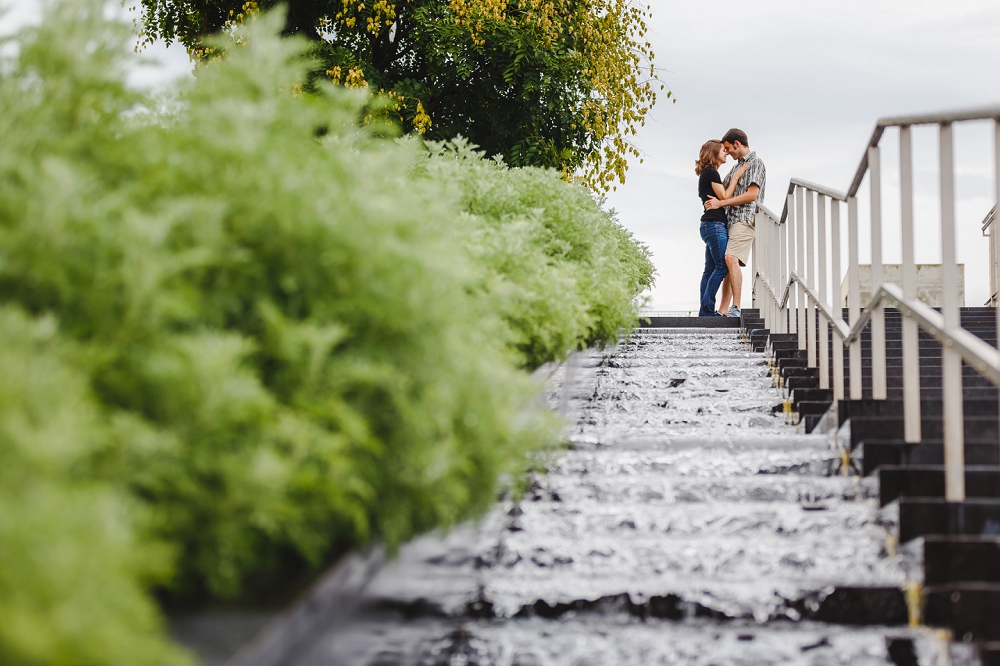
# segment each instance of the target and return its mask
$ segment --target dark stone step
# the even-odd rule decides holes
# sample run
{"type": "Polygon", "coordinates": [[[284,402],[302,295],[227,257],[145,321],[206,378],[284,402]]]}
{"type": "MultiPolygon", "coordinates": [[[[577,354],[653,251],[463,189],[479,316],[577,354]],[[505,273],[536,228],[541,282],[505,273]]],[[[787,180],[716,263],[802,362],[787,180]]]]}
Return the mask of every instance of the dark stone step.
{"type": "MultiPolygon", "coordinates": [[[[831,624],[858,626],[876,625],[899,626],[908,623],[909,615],[903,591],[894,587],[860,587],[842,586],[828,592],[809,593],[800,599],[785,601],[787,610],[793,610],[804,619],[831,624]]],[[[636,601],[627,592],[598,598],[551,602],[542,599],[521,607],[515,615],[516,618],[540,617],[551,620],[587,613],[602,615],[625,614],[642,619],[653,618],[671,620],[682,620],[690,617],[711,619],[716,621],[739,620],[752,620],[754,616],[734,617],[674,594],[652,596],[636,601]]],[[[469,605],[466,614],[469,618],[482,619],[493,617],[492,604],[479,601],[469,605]]],[[[423,608],[406,609],[404,616],[410,618],[435,614],[423,608]]],[[[780,614],[783,609],[775,609],[780,614]]]]}
{"type": "MultiPolygon", "coordinates": [[[[807,359],[803,358],[782,358],[777,362],[777,366],[782,376],[785,376],[784,369],[791,368],[795,368],[808,369],[807,359]]],[[[809,368],[811,370],[815,370],[818,374],[818,369],[814,368],[809,368]]]]}
{"type": "MultiPolygon", "coordinates": [[[[926,374],[922,372],[920,376],[920,388],[922,393],[932,391],[940,393],[941,387],[941,374],[926,374]]],[[[963,373],[963,387],[970,388],[996,388],[987,378],[973,373],[963,373]]],[[[902,389],[903,383],[902,372],[898,373],[887,373],[886,380],[886,388],[902,389]]],[[[862,377],[862,383],[867,388],[871,388],[872,376],[871,372],[863,372],[862,377]]],[[[850,373],[845,373],[845,385],[849,386],[850,373]]]]}
{"type": "MultiPolygon", "coordinates": [[[[816,415],[821,416],[827,412],[832,404],[832,400],[822,401],[808,401],[804,400],[794,404],[794,410],[802,416],[811,415],[816,415]]],[[[803,390],[799,389],[797,392],[803,390]]]]}
{"type": "Polygon", "coordinates": [[[924,621],[928,626],[943,627],[952,630],[956,640],[967,641],[1000,641],[1000,584],[996,583],[967,582],[963,583],[927,587],[924,591],[924,621]]]}
{"type": "Polygon", "coordinates": [[[924,585],[929,586],[960,582],[983,582],[1000,583],[1000,537],[958,536],[929,535],[924,538],[924,585]]]}
{"type": "Polygon", "coordinates": [[[791,401],[795,404],[804,401],[819,401],[832,402],[833,398],[833,391],[830,389],[799,389],[792,392],[791,401]]]}
{"type": "MultiPolygon", "coordinates": [[[[944,465],[944,446],[941,440],[907,443],[897,440],[865,440],[855,451],[853,455],[861,460],[861,469],[864,476],[870,475],[885,465],[902,466],[925,465],[944,465]]],[[[966,465],[981,466],[1000,466],[1000,447],[994,439],[988,441],[966,441],[964,448],[966,465]]]]}
{"type": "Polygon", "coordinates": [[[807,360],[807,350],[801,350],[797,348],[780,349],[772,351],[772,356],[776,362],[780,365],[781,361],[794,360],[807,360]]]}
{"type": "MultiPolygon", "coordinates": [[[[907,466],[883,465],[878,469],[880,498],[880,504],[883,506],[901,497],[932,497],[943,498],[945,493],[944,465],[915,465],[907,466]]],[[[1000,497],[1000,467],[980,466],[967,465],[965,469],[966,494],[970,497],[1000,497]]]]}
{"type": "Polygon", "coordinates": [[[654,316],[640,318],[640,328],[730,328],[737,329],[740,325],[740,319],[733,317],[662,317],[654,316]]]}
{"type": "Polygon", "coordinates": [[[899,499],[899,539],[902,544],[922,536],[933,535],[996,537],[1000,532],[1000,499],[992,498],[975,498],[967,499],[963,502],[948,502],[941,498],[904,498],[899,499]]]}
{"type": "MultiPolygon", "coordinates": [[[[890,398],[885,400],[877,400],[867,399],[857,400],[845,399],[838,402],[838,415],[840,426],[851,416],[903,416],[904,410],[903,400],[899,398],[890,398]]],[[[971,396],[964,399],[963,404],[963,411],[965,416],[997,416],[1000,412],[1000,401],[996,395],[990,397],[980,398],[971,396]]],[[[941,416],[943,411],[943,399],[939,396],[922,396],[920,402],[921,416],[941,416]]]]}
{"type": "MultiPolygon", "coordinates": [[[[903,439],[904,423],[902,416],[858,416],[851,418],[851,449],[855,448],[859,443],[867,439],[882,440],[896,438],[903,439]]],[[[1000,421],[994,416],[966,416],[964,420],[964,433],[967,440],[990,440],[1000,443],[1000,421]]],[[[921,435],[924,440],[943,438],[943,418],[926,415],[921,418],[921,435]]]]}
{"type": "Polygon", "coordinates": [[[785,381],[784,385],[788,390],[815,389],[819,388],[819,381],[818,377],[806,376],[802,376],[798,377],[790,377],[785,381]]]}
{"type": "MultiPolygon", "coordinates": [[[[998,390],[995,386],[985,387],[970,387],[963,387],[963,400],[996,400],[998,396],[998,390]]],[[[942,394],[941,386],[930,387],[922,386],[920,391],[921,399],[940,399],[942,394]]],[[[887,386],[887,398],[893,400],[902,400],[903,395],[902,386],[887,386]]],[[[862,399],[874,401],[871,384],[863,384],[862,393],[862,399]]],[[[849,383],[845,381],[845,392],[849,392],[849,383]]]]}
{"type": "MultiPolygon", "coordinates": [[[[930,368],[940,368],[942,364],[942,356],[938,353],[931,355],[922,353],[918,360],[919,366],[930,368]]],[[[903,365],[903,360],[901,354],[894,355],[890,354],[886,356],[885,365],[890,368],[895,367],[900,369],[903,365]]],[[[867,370],[873,366],[873,361],[869,356],[861,359],[861,368],[867,370]]],[[[850,370],[849,357],[845,354],[844,361],[844,367],[845,371],[850,370]]],[[[830,367],[835,367],[831,358],[830,367]]],[[[971,367],[963,363],[963,367],[971,367]]]]}

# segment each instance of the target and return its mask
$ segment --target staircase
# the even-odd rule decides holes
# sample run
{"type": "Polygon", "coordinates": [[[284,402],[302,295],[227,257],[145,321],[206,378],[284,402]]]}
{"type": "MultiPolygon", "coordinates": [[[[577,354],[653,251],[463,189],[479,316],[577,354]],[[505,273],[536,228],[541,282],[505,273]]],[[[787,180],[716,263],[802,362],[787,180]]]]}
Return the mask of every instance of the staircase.
{"type": "MultiPolygon", "coordinates": [[[[871,373],[872,361],[870,331],[866,328],[861,337],[863,399],[833,401],[832,391],[819,388],[818,370],[806,367],[806,352],[798,349],[797,334],[771,334],[756,311],[747,310],[742,323],[754,348],[764,351],[794,415],[801,420],[805,432],[828,428],[849,455],[856,470],[865,478],[878,478],[879,505],[899,513],[896,535],[902,547],[917,551],[921,575],[922,623],[950,630],[956,640],[978,644],[983,664],[1000,664],[1000,442],[1000,413],[997,388],[971,368],[963,367],[962,386],[964,414],[966,501],[946,503],[942,409],[941,344],[921,329],[919,336],[921,442],[904,442],[902,386],[901,315],[897,310],[885,311],[887,400],[871,399],[871,373]]],[[[961,308],[962,327],[996,347],[995,308],[961,308]]],[[[845,357],[844,374],[849,381],[850,367],[845,357]]],[[[832,357],[832,345],[842,343],[828,335],[832,357]]]]}
{"type": "MultiPolygon", "coordinates": [[[[897,511],[881,502],[879,479],[845,474],[843,455],[828,435],[804,433],[772,406],[783,401],[764,352],[751,350],[737,320],[708,327],[643,328],[612,350],[578,354],[552,377],[550,403],[564,406],[571,424],[567,447],[541,457],[521,496],[504,498],[481,523],[418,539],[382,568],[354,597],[344,599],[334,622],[316,623],[277,650],[245,651],[237,664],[518,664],[915,664],[978,663],[973,652],[915,624],[919,611],[917,582],[924,577],[917,558],[896,547],[897,511]]],[[[752,326],[754,313],[746,311],[742,324],[752,326]]]]}

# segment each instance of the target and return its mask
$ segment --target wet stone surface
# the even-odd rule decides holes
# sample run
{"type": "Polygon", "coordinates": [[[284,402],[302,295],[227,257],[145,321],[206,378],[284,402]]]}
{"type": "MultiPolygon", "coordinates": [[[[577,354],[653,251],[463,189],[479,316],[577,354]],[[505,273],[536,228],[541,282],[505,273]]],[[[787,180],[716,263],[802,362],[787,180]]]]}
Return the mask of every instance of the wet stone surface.
{"type": "Polygon", "coordinates": [[[547,474],[538,474],[520,503],[501,502],[482,522],[414,541],[373,579],[350,622],[315,636],[293,661],[298,664],[483,664],[572,666],[598,664],[890,664],[886,638],[911,639],[922,664],[947,663],[945,644],[929,632],[908,629],[904,591],[914,567],[894,552],[888,534],[892,516],[878,510],[876,480],[839,475],[839,454],[824,435],[803,435],[770,410],[782,398],[773,387],[762,355],[750,353],[732,330],[664,329],[641,331],[614,349],[577,355],[550,377],[549,403],[568,414],[570,447],[547,456],[547,474]]]}

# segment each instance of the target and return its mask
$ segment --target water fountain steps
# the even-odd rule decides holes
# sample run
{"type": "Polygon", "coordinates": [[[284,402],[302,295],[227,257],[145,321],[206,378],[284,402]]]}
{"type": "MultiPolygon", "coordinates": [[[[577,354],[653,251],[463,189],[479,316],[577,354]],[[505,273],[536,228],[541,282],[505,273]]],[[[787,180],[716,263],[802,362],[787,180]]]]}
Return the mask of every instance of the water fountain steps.
{"type": "Polygon", "coordinates": [[[320,634],[288,664],[528,664],[913,663],[915,653],[932,654],[937,638],[908,628],[904,562],[889,553],[874,479],[836,475],[839,456],[823,436],[798,434],[769,409],[779,397],[760,355],[748,356],[734,332],[703,327],[669,330],[644,328],[609,354],[578,357],[569,403],[576,422],[569,449],[552,455],[519,502],[506,501],[477,526],[464,526],[445,536],[427,536],[409,545],[369,585],[347,625],[320,634]]]}

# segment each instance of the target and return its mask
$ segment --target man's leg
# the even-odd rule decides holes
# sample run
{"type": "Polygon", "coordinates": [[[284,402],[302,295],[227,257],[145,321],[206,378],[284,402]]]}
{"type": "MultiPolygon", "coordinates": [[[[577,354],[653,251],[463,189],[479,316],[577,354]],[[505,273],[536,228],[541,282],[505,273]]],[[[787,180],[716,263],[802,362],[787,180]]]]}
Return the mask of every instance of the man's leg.
{"type": "Polygon", "coordinates": [[[722,293],[718,309],[721,314],[724,314],[728,310],[732,295],[731,278],[728,273],[722,283],[722,293]]]}
{"type": "Polygon", "coordinates": [[[740,304],[742,289],[742,273],[738,257],[726,253],[725,258],[726,264],[729,271],[729,279],[731,285],[733,304],[736,308],[740,308],[740,304]]]}

